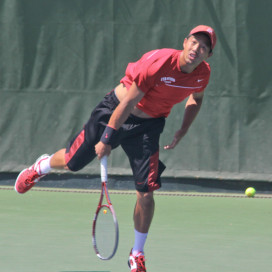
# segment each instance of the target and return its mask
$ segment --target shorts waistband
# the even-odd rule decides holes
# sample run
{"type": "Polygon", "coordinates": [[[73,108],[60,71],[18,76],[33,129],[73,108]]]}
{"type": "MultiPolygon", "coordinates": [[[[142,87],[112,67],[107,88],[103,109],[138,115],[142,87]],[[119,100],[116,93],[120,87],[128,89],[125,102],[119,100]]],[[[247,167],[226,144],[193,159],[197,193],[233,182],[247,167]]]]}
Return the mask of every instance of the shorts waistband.
{"type": "Polygon", "coordinates": [[[115,93],[115,89],[112,89],[105,97],[106,99],[106,97],[113,103],[117,106],[120,102],[117,97],[115,93]]]}

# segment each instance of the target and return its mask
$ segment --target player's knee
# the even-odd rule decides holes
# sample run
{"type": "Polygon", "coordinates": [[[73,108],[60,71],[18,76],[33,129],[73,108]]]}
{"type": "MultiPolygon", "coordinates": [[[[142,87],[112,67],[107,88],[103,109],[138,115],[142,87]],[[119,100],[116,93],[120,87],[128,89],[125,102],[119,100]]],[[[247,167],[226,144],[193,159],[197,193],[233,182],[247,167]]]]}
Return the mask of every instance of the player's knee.
{"type": "Polygon", "coordinates": [[[149,206],[153,204],[154,204],[153,192],[141,192],[137,191],[137,200],[140,205],[149,206]]]}
{"type": "Polygon", "coordinates": [[[82,169],[83,168],[78,165],[70,163],[69,162],[66,166],[66,169],[72,171],[72,172],[76,172],[82,169]]]}

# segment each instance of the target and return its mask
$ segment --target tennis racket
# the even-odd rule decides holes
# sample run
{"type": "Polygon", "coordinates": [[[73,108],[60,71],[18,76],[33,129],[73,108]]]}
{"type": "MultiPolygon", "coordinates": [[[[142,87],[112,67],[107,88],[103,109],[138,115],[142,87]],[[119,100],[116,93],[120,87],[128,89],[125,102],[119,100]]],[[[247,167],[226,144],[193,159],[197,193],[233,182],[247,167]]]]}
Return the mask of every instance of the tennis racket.
{"type": "Polygon", "coordinates": [[[96,212],[93,220],[93,224],[92,239],[95,252],[98,257],[103,260],[108,260],[112,258],[115,254],[118,246],[119,235],[119,231],[117,219],[110,199],[107,187],[107,156],[105,156],[100,160],[101,172],[101,193],[100,198],[96,212]],[[104,194],[106,197],[107,204],[103,204],[104,194]]]}

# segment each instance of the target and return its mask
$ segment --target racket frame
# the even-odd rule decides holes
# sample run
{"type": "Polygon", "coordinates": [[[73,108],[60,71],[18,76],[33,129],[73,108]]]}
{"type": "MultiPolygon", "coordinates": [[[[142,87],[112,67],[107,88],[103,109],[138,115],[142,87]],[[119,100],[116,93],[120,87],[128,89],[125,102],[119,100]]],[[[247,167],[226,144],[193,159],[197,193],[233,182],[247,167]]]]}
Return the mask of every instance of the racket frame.
{"type": "Polygon", "coordinates": [[[94,216],[92,230],[92,240],[94,249],[97,256],[102,260],[108,260],[112,258],[115,254],[117,250],[119,238],[119,229],[115,211],[114,211],[110,198],[107,186],[107,157],[105,156],[101,159],[100,163],[101,169],[101,192],[100,197],[96,211],[94,216]],[[113,217],[114,224],[115,228],[115,245],[113,251],[111,255],[106,257],[101,255],[98,250],[95,237],[96,222],[99,212],[102,212],[103,207],[105,207],[109,208],[113,217]],[[107,202],[107,204],[102,204],[105,195],[107,202]]]}

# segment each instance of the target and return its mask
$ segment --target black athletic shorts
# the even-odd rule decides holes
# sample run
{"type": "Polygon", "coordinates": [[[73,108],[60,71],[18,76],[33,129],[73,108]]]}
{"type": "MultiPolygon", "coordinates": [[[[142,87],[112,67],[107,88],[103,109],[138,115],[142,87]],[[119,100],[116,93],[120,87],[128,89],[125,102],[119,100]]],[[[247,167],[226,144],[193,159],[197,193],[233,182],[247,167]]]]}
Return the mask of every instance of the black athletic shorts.
{"type": "MultiPolygon", "coordinates": [[[[141,192],[146,192],[153,191],[161,187],[161,183],[160,178],[161,174],[165,168],[164,164],[159,159],[159,139],[165,124],[165,118],[154,118],[146,119],[130,115],[126,122],[122,126],[119,130],[115,142],[111,144],[113,149],[120,145],[128,156],[132,170],[136,189],[141,192]]],[[[77,171],[81,169],[89,163],[96,157],[95,150],[95,146],[99,141],[110,118],[112,113],[119,103],[119,102],[113,90],[103,98],[102,103],[99,103],[92,113],[88,121],[83,128],[72,140],[67,147],[65,157],[68,168],[72,171],[77,171]]]]}

